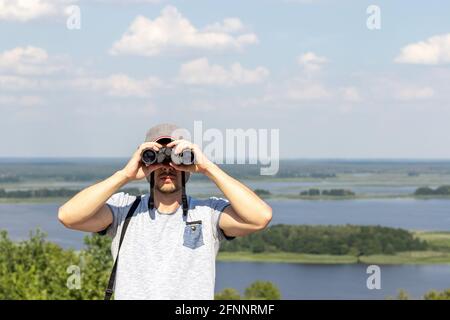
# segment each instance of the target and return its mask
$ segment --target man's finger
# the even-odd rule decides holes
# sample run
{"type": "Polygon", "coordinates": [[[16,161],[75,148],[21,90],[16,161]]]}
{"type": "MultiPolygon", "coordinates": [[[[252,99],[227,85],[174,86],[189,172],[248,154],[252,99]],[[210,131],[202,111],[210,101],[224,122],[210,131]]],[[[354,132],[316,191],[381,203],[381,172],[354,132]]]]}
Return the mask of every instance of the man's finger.
{"type": "Polygon", "coordinates": [[[185,149],[190,149],[190,143],[186,142],[184,142],[179,144],[178,144],[175,149],[175,154],[178,154],[185,149]]]}
{"type": "Polygon", "coordinates": [[[142,149],[150,147],[153,148],[158,148],[156,149],[162,148],[162,145],[156,142],[146,142],[140,145],[141,150],[142,149]]]}
{"type": "Polygon", "coordinates": [[[176,140],[172,141],[165,146],[170,147],[171,147],[176,145],[180,143],[181,142],[183,141],[181,140],[176,140]]]}

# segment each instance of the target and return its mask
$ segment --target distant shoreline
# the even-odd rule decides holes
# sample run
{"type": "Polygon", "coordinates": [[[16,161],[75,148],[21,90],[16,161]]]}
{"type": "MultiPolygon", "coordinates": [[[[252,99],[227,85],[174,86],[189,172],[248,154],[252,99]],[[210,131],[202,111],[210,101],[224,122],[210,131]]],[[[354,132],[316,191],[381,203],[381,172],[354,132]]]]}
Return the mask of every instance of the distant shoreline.
{"type": "Polygon", "coordinates": [[[414,252],[404,252],[391,255],[381,255],[363,256],[359,257],[347,255],[305,254],[284,252],[268,253],[234,252],[218,252],[217,261],[224,262],[253,262],[276,263],[318,264],[358,264],[396,265],[413,264],[450,264],[450,253],[434,251],[418,251],[414,252]]]}
{"type": "Polygon", "coordinates": [[[431,245],[431,249],[427,251],[412,251],[398,252],[391,255],[383,254],[364,256],[319,254],[310,254],[286,252],[265,252],[261,253],[243,252],[219,252],[217,261],[230,262],[256,262],[279,263],[316,264],[357,264],[398,265],[410,264],[414,265],[433,264],[450,264],[450,232],[442,231],[412,231],[416,238],[427,241],[431,245]]]}
{"type": "MultiPolygon", "coordinates": [[[[450,200],[450,196],[440,196],[434,195],[426,196],[404,195],[359,195],[348,197],[345,196],[341,197],[325,196],[309,196],[287,195],[271,195],[273,196],[261,197],[266,200],[293,200],[316,201],[328,201],[361,200],[389,200],[402,199],[425,200],[450,200]]],[[[0,204],[35,204],[62,203],[70,199],[69,197],[30,197],[28,198],[0,198],[0,204]]],[[[221,196],[219,195],[190,194],[196,198],[202,198],[212,196],[221,196]]]]}

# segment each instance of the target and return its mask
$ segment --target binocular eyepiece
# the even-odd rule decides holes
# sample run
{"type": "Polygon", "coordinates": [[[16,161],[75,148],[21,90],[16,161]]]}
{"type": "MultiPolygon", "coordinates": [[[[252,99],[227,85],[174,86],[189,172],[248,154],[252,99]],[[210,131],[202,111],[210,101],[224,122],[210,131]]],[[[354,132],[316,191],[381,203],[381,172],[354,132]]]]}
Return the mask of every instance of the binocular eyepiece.
{"type": "Polygon", "coordinates": [[[189,149],[184,149],[180,154],[175,154],[173,148],[165,147],[161,147],[158,152],[152,149],[147,149],[143,151],[141,156],[141,160],[145,165],[160,164],[168,164],[171,162],[177,165],[190,165],[194,163],[194,153],[189,149]]]}

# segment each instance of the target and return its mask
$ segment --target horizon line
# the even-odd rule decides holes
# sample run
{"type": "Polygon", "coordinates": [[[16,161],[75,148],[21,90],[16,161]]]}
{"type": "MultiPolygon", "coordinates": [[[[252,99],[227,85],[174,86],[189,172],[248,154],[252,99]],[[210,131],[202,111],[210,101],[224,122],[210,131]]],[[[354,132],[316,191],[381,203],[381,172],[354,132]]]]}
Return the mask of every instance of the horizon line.
{"type": "MultiPolygon", "coordinates": [[[[450,161],[450,158],[434,158],[392,157],[324,157],[286,157],[284,158],[278,158],[279,161],[347,161],[450,161]]],[[[0,160],[59,160],[77,160],[75,159],[83,160],[106,159],[128,159],[132,157],[128,156],[35,156],[37,157],[29,156],[0,156],[0,160]]],[[[240,159],[234,159],[235,162],[240,159]]],[[[251,159],[244,159],[248,161],[251,159]]]]}

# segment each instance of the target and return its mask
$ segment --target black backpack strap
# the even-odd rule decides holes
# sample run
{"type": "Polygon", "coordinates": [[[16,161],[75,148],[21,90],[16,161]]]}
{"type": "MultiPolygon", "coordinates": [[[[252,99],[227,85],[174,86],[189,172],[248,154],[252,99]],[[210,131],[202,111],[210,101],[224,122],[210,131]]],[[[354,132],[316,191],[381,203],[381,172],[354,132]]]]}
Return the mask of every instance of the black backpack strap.
{"type": "Polygon", "coordinates": [[[182,205],[183,213],[184,217],[186,217],[189,209],[188,202],[187,198],[185,184],[186,186],[186,175],[184,171],[181,172],[182,186],[182,205]]]}
{"type": "Polygon", "coordinates": [[[119,242],[118,249],[115,261],[110,276],[107,288],[105,291],[105,295],[104,300],[110,300],[114,291],[114,286],[115,282],[117,265],[119,256],[120,249],[129,223],[131,219],[141,200],[141,196],[137,196],[137,197],[131,207],[126,217],[123,225],[119,242]]]}
{"type": "Polygon", "coordinates": [[[148,203],[148,207],[149,211],[154,209],[154,177],[155,173],[153,171],[150,175],[150,190],[148,203]]]}

